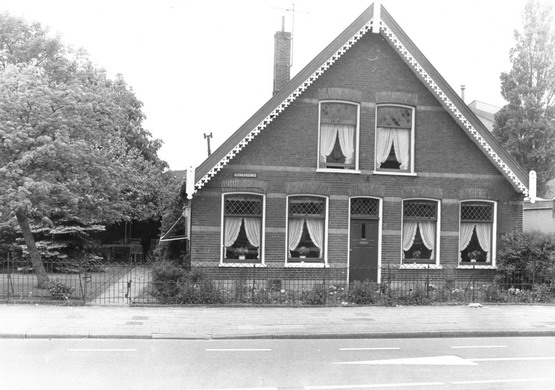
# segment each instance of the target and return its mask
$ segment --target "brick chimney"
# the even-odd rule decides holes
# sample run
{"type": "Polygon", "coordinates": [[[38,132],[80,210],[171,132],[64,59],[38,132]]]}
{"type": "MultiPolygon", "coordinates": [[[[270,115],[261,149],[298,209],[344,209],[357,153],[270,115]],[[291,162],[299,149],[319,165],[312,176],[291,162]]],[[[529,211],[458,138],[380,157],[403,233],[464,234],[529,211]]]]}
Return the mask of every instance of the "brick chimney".
{"type": "Polygon", "coordinates": [[[284,32],[284,18],[282,18],[282,30],[275,33],[274,38],[274,72],[273,93],[274,95],[285,85],[290,81],[290,66],[291,44],[291,32],[284,32]]]}

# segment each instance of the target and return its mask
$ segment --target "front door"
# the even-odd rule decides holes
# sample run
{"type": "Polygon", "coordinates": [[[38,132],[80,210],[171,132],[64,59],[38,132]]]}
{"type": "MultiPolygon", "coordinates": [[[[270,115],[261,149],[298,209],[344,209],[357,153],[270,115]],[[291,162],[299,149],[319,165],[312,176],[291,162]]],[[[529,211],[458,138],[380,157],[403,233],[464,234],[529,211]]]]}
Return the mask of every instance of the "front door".
{"type": "Polygon", "coordinates": [[[377,282],[378,276],[378,219],[352,219],[350,227],[350,259],[349,282],[357,281],[363,281],[367,280],[377,282]]]}

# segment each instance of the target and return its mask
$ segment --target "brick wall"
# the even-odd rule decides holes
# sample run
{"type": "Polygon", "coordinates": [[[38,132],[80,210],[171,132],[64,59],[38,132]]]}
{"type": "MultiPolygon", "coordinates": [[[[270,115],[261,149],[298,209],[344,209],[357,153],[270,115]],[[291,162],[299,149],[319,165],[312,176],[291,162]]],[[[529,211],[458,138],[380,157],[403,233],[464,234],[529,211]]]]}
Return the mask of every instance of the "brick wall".
{"type": "Polygon", "coordinates": [[[323,194],[329,198],[328,262],[334,264],[347,264],[348,258],[349,196],[353,194],[383,198],[381,264],[399,264],[401,254],[402,200],[408,198],[433,198],[441,201],[440,230],[441,264],[454,265],[458,263],[459,204],[461,200],[480,199],[495,201],[497,205],[498,236],[505,232],[522,227],[522,198],[465,132],[458,125],[381,36],[368,33],[311,86],[195,195],[193,202],[192,261],[220,262],[222,193],[229,191],[249,191],[249,187],[266,195],[265,263],[276,265],[284,265],[286,248],[286,197],[295,194],[323,194]],[[316,172],[318,144],[318,99],[336,99],[341,98],[360,102],[359,174],[316,172]],[[389,99],[400,99],[391,103],[416,102],[415,119],[415,177],[383,175],[374,175],[375,113],[377,96],[380,102],[389,99]],[[256,178],[244,179],[234,187],[234,173],[256,173],[256,178]],[[309,183],[304,187],[295,183],[309,183]]]}

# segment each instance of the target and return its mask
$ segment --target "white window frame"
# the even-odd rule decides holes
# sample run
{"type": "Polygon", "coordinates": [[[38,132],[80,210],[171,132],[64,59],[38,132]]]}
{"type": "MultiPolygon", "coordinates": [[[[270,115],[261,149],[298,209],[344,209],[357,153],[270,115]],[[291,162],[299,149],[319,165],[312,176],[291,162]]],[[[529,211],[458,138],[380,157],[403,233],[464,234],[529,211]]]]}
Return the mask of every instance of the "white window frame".
{"type": "Polygon", "coordinates": [[[384,175],[409,176],[417,176],[414,170],[415,156],[415,120],[416,110],[414,106],[399,104],[387,104],[377,104],[375,111],[374,154],[374,169],[373,174],[384,175]],[[411,118],[410,143],[410,150],[409,152],[410,158],[409,170],[385,169],[379,168],[377,161],[377,153],[378,121],[378,111],[380,107],[398,107],[410,109],[412,112],[411,118]]]}
{"type": "Polygon", "coordinates": [[[457,268],[464,269],[475,268],[492,269],[496,268],[497,242],[497,203],[496,201],[481,199],[466,199],[459,202],[459,235],[457,250],[458,264],[457,268]],[[462,222],[462,207],[464,203],[470,203],[472,202],[488,203],[493,205],[493,212],[492,231],[490,255],[490,261],[485,263],[475,263],[463,262],[460,253],[460,229],[462,222]]]}
{"type": "Polygon", "coordinates": [[[440,259],[441,253],[440,254],[441,221],[441,201],[437,199],[416,197],[418,198],[407,198],[402,200],[401,215],[401,249],[400,253],[401,259],[400,264],[402,269],[411,269],[426,268],[430,267],[437,268],[441,267],[440,259]],[[436,203],[436,210],[437,214],[436,223],[435,251],[434,262],[412,263],[404,262],[403,238],[404,224],[404,205],[405,201],[428,201],[436,203]]]}
{"type": "Polygon", "coordinates": [[[266,219],[266,195],[254,192],[229,192],[222,194],[221,203],[221,221],[220,228],[221,232],[220,245],[220,267],[253,267],[253,265],[257,267],[265,267],[265,241],[266,219]],[[242,262],[233,262],[225,258],[225,203],[226,197],[236,195],[250,195],[262,197],[262,204],[261,233],[259,255],[258,262],[242,260],[242,262]]]}
{"type": "Polygon", "coordinates": [[[360,134],[360,103],[350,101],[340,100],[323,100],[318,102],[318,135],[317,160],[317,172],[328,172],[341,173],[360,174],[359,166],[360,134]],[[321,115],[322,105],[327,103],[333,103],[351,105],[356,106],[357,109],[355,135],[355,162],[354,160],[355,165],[353,169],[347,169],[329,168],[325,166],[320,167],[320,157],[321,135],[321,115]]]}
{"type": "Polygon", "coordinates": [[[293,194],[287,196],[286,203],[286,218],[285,241],[285,267],[298,268],[323,268],[328,266],[328,247],[329,229],[328,225],[329,221],[329,197],[320,195],[310,194],[293,194]],[[325,199],[324,237],[324,247],[322,250],[324,251],[322,259],[319,261],[290,261],[289,252],[289,204],[290,198],[296,198],[299,197],[311,197],[325,199]]]}

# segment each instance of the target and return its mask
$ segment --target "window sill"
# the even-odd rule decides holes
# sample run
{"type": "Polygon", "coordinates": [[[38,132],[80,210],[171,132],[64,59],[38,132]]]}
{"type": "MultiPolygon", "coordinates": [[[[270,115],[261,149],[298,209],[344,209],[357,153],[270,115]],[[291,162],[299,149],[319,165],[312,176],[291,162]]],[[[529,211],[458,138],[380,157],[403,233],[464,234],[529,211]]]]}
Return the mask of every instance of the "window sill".
{"type": "Polygon", "coordinates": [[[398,171],[400,172],[390,171],[384,171],[374,170],[373,173],[374,175],[399,176],[403,176],[414,177],[418,176],[416,173],[412,172],[404,172],[398,171]]]}
{"type": "Polygon", "coordinates": [[[477,264],[479,263],[462,264],[460,263],[457,267],[457,269],[497,269],[497,267],[491,264],[477,264]]]}
{"type": "Polygon", "coordinates": [[[407,264],[409,263],[405,264],[401,264],[399,268],[400,269],[443,269],[443,267],[444,266],[433,263],[433,264],[422,263],[418,264],[419,263],[415,263],[407,264]]]}
{"type": "Polygon", "coordinates": [[[324,268],[328,267],[325,263],[321,262],[305,262],[299,261],[301,262],[286,262],[285,267],[286,268],[324,268]]]}
{"type": "Polygon", "coordinates": [[[361,172],[360,170],[350,169],[342,169],[324,168],[317,168],[316,172],[321,173],[337,173],[356,174],[361,174],[361,172]]]}
{"type": "Polygon", "coordinates": [[[266,267],[266,265],[262,263],[244,262],[227,262],[223,263],[219,263],[219,267],[223,267],[244,268],[251,268],[256,267],[254,268],[266,267]]]}

